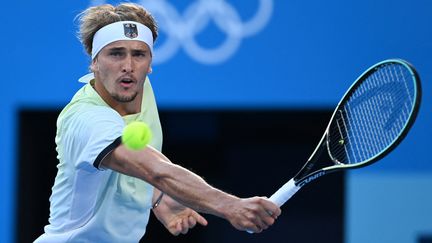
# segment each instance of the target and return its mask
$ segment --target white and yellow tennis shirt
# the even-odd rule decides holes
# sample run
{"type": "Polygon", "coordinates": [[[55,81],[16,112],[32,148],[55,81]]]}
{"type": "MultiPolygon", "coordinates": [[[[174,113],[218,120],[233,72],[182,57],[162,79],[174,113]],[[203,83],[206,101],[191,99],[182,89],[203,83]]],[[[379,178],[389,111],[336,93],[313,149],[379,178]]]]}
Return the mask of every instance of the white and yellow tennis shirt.
{"type": "Polygon", "coordinates": [[[63,109],[58,118],[56,140],[59,163],[57,174],[50,199],[50,213],[49,224],[44,228],[45,233],[34,242],[105,242],[134,242],[138,242],[144,234],[150,213],[153,191],[153,187],[144,181],[109,170],[104,170],[98,166],[103,158],[121,143],[122,130],[126,124],[138,120],[145,122],[149,125],[153,133],[153,138],[150,144],[157,149],[161,151],[162,141],[162,133],[156,104],[151,85],[148,78],[144,85],[144,93],[142,103],[142,109],[141,113],[121,117],[117,112],[107,105],[89,83],[79,90],[68,105],[63,109]]]}

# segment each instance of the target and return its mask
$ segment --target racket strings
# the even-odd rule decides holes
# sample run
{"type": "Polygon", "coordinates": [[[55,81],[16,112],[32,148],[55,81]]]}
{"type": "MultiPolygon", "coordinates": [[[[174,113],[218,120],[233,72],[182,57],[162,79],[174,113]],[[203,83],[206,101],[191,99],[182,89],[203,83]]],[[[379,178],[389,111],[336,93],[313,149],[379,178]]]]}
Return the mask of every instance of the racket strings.
{"type": "MultiPolygon", "coordinates": [[[[371,130],[379,131],[379,129],[376,129],[376,123],[367,124],[364,119],[357,119],[356,123],[351,123],[352,128],[359,132],[358,136],[353,136],[348,130],[347,122],[343,120],[352,120],[357,118],[349,115],[354,114],[349,104],[344,107],[343,113],[338,117],[336,117],[336,120],[342,120],[345,127],[345,134],[342,138],[345,144],[349,141],[351,146],[355,146],[355,150],[360,152],[362,154],[349,153],[348,146],[339,146],[334,150],[334,154],[341,154],[344,152],[347,160],[342,163],[348,163],[351,161],[359,161],[363,157],[368,156],[365,154],[366,148],[365,146],[369,140],[373,142],[371,149],[373,150],[378,147],[377,141],[369,139],[377,134],[370,134],[371,130]],[[368,126],[372,126],[372,129],[360,129],[368,126]],[[347,117],[344,119],[342,114],[346,114],[347,117]]],[[[364,116],[371,116],[371,111],[373,107],[376,102],[376,99],[372,99],[370,103],[365,103],[366,109],[362,110],[365,112],[364,116]]],[[[359,87],[359,92],[352,98],[357,98],[358,96],[363,94],[365,90],[365,86],[361,86],[363,87],[359,87]]],[[[382,133],[377,136],[381,137],[382,133]]],[[[337,156],[342,158],[344,156],[337,156]]],[[[338,143],[341,144],[341,142],[338,143]]]]}
{"type": "Polygon", "coordinates": [[[328,147],[332,158],[342,163],[351,164],[366,161],[376,156],[388,147],[399,137],[410,118],[415,101],[416,89],[412,73],[403,64],[393,63],[380,66],[363,78],[339,108],[330,126],[329,133],[328,147]]]}
{"type": "MultiPolygon", "coordinates": [[[[363,141],[367,141],[363,145],[368,147],[368,142],[373,142],[370,144],[375,146],[370,146],[369,151],[367,147],[361,147],[364,156],[369,157],[370,155],[366,152],[370,152],[373,154],[377,154],[383,148],[379,145],[391,143],[396,134],[391,131],[383,132],[386,131],[378,126],[383,126],[383,124],[378,124],[383,121],[388,121],[390,118],[390,113],[386,112],[378,112],[375,114],[379,121],[374,121],[368,125],[373,127],[369,127],[368,132],[368,136],[363,136],[363,141]]],[[[380,104],[390,103],[389,107],[396,107],[397,105],[391,97],[388,92],[382,92],[377,94],[374,98],[370,99],[371,102],[366,102],[367,109],[369,117],[373,117],[374,114],[371,113],[375,107],[379,107],[380,104]]],[[[391,82],[395,81],[394,77],[393,72],[389,72],[389,69],[383,69],[382,72],[377,72],[375,76],[370,77],[371,82],[364,82],[363,89],[365,90],[369,90],[378,85],[380,85],[380,80],[388,80],[391,82]]],[[[400,97],[401,94],[398,92],[392,92],[396,97],[400,97]]],[[[399,126],[393,126],[393,130],[398,127],[399,126]]],[[[371,120],[367,120],[370,122],[371,120]]]]}

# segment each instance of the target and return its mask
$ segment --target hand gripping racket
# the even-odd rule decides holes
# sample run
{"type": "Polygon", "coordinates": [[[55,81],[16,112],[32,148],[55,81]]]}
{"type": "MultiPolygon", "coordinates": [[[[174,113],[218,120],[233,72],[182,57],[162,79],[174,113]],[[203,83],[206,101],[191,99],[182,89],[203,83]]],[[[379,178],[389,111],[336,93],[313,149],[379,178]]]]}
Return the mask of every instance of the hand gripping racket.
{"type": "Polygon", "coordinates": [[[297,174],[270,197],[271,201],[280,206],[290,199],[301,187],[328,173],[343,170],[363,167],[371,164],[382,158],[391,151],[403,140],[416,118],[421,100],[421,86],[419,77],[413,66],[403,60],[397,59],[390,59],[378,63],[371,67],[358,78],[345,94],[337,106],[324,133],[318,145],[306,163],[297,174]],[[317,162],[325,149],[329,158],[330,164],[326,166],[321,166],[314,170],[312,169],[318,166],[317,162]]]}

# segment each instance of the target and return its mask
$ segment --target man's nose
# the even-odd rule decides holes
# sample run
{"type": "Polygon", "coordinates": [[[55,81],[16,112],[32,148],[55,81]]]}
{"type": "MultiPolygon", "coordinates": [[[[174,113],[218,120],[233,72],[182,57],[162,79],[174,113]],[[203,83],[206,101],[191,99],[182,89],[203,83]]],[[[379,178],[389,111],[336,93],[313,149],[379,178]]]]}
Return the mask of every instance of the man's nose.
{"type": "Polygon", "coordinates": [[[122,71],[126,73],[132,73],[134,70],[132,57],[129,54],[123,61],[123,67],[122,71]]]}

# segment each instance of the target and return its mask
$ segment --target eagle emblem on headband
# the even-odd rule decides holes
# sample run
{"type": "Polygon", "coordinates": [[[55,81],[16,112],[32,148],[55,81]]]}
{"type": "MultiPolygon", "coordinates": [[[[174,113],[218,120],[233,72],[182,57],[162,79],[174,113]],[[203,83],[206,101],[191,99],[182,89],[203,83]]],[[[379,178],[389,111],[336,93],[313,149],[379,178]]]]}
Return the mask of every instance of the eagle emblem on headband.
{"type": "Polygon", "coordinates": [[[132,23],[125,23],[124,26],[124,35],[127,37],[132,39],[137,37],[138,35],[137,25],[132,23]]]}

